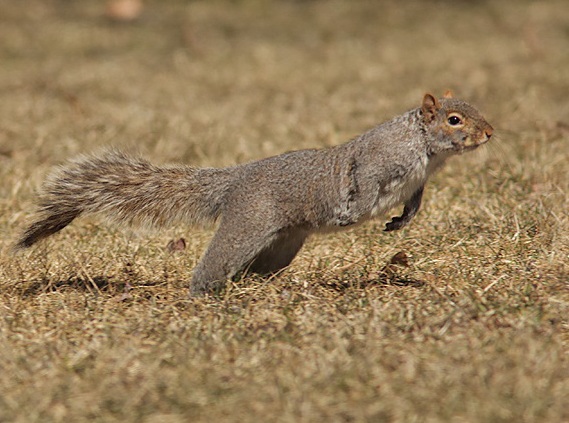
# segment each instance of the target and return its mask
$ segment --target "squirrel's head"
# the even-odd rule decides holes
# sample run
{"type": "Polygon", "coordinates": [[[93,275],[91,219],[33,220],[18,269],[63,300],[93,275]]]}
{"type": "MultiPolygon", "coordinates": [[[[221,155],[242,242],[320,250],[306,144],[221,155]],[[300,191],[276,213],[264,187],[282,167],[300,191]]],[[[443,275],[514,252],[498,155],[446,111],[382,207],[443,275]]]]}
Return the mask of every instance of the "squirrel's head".
{"type": "Polygon", "coordinates": [[[475,149],[489,140],[493,132],[493,128],[474,107],[463,101],[453,98],[448,91],[443,98],[438,100],[432,95],[428,93],[424,96],[421,108],[421,113],[424,126],[432,137],[431,142],[431,152],[435,154],[445,152],[458,154],[475,149]]]}

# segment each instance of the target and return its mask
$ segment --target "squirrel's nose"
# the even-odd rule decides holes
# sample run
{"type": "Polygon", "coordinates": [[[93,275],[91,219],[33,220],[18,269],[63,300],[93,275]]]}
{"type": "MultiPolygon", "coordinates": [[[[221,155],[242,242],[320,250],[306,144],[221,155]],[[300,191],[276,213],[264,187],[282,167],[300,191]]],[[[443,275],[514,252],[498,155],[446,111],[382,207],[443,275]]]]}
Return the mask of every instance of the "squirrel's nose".
{"type": "Polygon", "coordinates": [[[488,139],[492,136],[493,132],[493,128],[490,126],[488,126],[484,131],[484,132],[488,139]]]}

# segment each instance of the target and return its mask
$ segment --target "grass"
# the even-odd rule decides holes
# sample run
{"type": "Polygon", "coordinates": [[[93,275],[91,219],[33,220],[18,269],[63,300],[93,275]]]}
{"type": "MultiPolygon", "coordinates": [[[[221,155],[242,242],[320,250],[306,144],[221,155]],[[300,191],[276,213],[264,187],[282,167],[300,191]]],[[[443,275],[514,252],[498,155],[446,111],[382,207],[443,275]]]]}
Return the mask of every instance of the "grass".
{"type": "Polygon", "coordinates": [[[569,422],[569,211],[567,168],[569,157],[569,71],[569,22],[564,1],[445,2],[238,1],[148,2],[139,21],[129,25],[103,19],[101,2],[30,1],[20,4],[0,0],[0,213],[0,421],[29,422],[63,421],[138,422],[223,421],[340,422],[569,422]],[[136,150],[158,163],[184,162],[202,166],[225,166],[295,149],[339,144],[377,123],[417,105],[425,91],[441,93],[448,88],[479,107],[497,130],[495,139],[481,151],[453,159],[428,185],[422,210],[409,227],[398,233],[383,234],[383,219],[343,233],[311,239],[287,271],[270,281],[252,277],[230,286],[220,298],[187,299],[191,271],[208,242],[212,229],[177,227],[151,234],[108,226],[96,219],[82,219],[36,248],[15,256],[9,249],[33,210],[35,191],[50,168],[73,156],[109,145],[136,150]],[[186,251],[167,252],[167,241],[185,237],[186,251]],[[398,251],[408,256],[408,265],[387,265],[398,251]]]}

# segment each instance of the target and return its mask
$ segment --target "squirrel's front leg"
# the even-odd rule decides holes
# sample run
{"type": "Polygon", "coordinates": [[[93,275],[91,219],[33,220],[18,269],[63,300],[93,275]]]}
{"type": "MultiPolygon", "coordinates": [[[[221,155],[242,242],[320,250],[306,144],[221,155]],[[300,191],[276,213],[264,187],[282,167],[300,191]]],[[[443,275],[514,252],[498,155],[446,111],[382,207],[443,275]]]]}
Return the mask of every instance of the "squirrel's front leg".
{"type": "Polygon", "coordinates": [[[407,202],[405,202],[403,213],[402,215],[397,217],[393,217],[391,221],[386,224],[384,231],[391,231],[398,230],[402,228],[408,224],[412,219],[420,208],[424,187],[425,186],[421,186],[411,197],[407,202]]]}

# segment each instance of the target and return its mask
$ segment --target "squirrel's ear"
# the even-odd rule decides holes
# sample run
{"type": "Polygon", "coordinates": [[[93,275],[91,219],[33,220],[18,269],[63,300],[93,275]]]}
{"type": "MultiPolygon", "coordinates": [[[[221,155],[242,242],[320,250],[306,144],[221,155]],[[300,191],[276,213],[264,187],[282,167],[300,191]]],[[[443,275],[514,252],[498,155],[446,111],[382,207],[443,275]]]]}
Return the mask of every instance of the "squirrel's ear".
{"type": "Polygon", "coordinates": [[[441,107],[437,99],[431,94],[427,92],[424,96],[421,109],[422,109],[423,115],[427,122],[433,121],[435,117],[437,112],[441,107]]]}
{"type": "Polygon", "coordinates": [[[453,98],[453,95],[451,90],[448,90],[444,93],[443,98],[453,98]]]}

